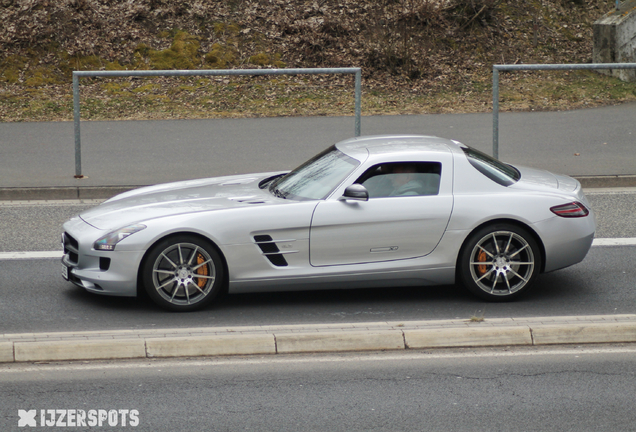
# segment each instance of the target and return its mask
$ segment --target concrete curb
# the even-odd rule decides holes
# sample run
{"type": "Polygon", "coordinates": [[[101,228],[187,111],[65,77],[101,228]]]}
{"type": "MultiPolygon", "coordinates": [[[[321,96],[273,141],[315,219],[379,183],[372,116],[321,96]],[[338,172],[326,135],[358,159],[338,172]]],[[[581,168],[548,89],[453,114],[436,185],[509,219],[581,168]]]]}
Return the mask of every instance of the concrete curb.
{"type": "Polygon", "coordinates": [[[449,328],[422,330],[404,330],[406,348],[416,349],[452,347],[470,347],[503,346],[533,345],[530,327],[523,326],[515,327],[511,326],[491,327],[480,327],[474,326],[470,328],[449,328]]]}
{"type": "Polygon", "coordinates": [[[356,351],[366,351],[499,346],[533,346],[561,344],[625,343],[636,342],[636,314],[571,317],[502,318],[481,321],[463,320],[451,320],[272,326],[218,327],[174,329],[130,330],[13,334],[0,334],[0,363],[45,361],[100,360],[147,358],[213,356],[356,351]]]}
{"type": "Polygon", "coordinates": [[[561,341],[566,340],[570,343],[582,344],[603,342],[610,343],[617,343],[629,341],[636,341],[636,323],[623,323],[619,324],[609,323],[585,325],[574,326],[557,325],[545,325],[537,326],[532,329],[533,339],[535,345],[545,345],[562,343],[561,341]]]}
{"type": "Polygon", "coordinates": [[[147,357],[186,357],[232,355],[272,354],[276,354],[275,336],[268,334],[256,334],[254,335],[245,335],[227,336],[223,335],[209,336],[196,336],[161,338],[149,338],[145,340],[147,357]]]}
{"type": "Polygon", "coordinates": [[[14,342],[14,354],[15,362],[38,361],[79,360],[91,360],[108,358],[115,359],[119,359],[142,358],[147,356],[144,341],[139,339],[122,339],[118,340],[69,340],[26,342],[14,342]]]}
{"type": "MultiPolygon", "coordinates": [[[[134,189],[146,186],[144,185],[138,185],[136,186],[72,186],[50,187],[30,187],[0,188],[0,201],[48,200],[91,199],[106,199],[118,194],[134,189]]],[[[606,188],[629,187],[636,187],[636,175],[606,175],[602,176],[573,176],[582,183],[583,188],[606,188]]]]}

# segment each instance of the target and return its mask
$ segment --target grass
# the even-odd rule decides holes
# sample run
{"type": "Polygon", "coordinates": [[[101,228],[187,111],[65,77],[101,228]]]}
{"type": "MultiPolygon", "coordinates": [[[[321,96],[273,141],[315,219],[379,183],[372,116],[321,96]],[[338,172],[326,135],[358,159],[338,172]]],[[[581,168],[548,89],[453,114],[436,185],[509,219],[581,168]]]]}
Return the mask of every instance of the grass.
{"type": "Polygon", "coordinates": [[[485,320],[485,308],[479,316],[477,313],[479,311],[476,311],[474,315],[469,319],[469,322],[477,323],[486,321],[485,320]]]}
{"type": "MultiPolygon", "coordinates": [[[[283,77],[141,78],[116,79],[86,78],[81,79],[81,115],[83,120],[197,119],[204,118],[301,116],[331,116],[354,115],[353,79],[348,77],[336,79],[303,76],[283,77]]],[[[570,72],[531,72],[501,73],[500,78],[500,111],[536,111],[573,109],[608,105],[636,100],[636,83],[628,83],[590,71],[570,72]]],[[[441,85],[428,88],[390,90],[383,88],[365,88],[363,80],[362,115],[381,115],[489,112],[492,107],[492,83],[490,79],[470,78],[461,84],[450,87],[441,85]]],[[[70,84],[55,84],[30,87],[3,82],[0,86],[0,121],[68,121],[73,119],[72,89],[70,84]]]]}

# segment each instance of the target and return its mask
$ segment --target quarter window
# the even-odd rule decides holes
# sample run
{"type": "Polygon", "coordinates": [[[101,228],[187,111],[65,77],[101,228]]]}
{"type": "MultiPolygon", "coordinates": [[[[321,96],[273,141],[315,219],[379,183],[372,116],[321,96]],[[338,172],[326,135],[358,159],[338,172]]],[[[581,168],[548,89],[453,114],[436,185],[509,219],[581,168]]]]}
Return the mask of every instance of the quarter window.
{"type": "Polygon", "coordinates": [[[481,173],[493,181],[503,186],[509,186],[517,182],[520,178],[520,174],[518,170],[510,165],[505,164],[498,160],[486,154],[467,146],[463,146],[462,149],[470,164],[481,173]]]}

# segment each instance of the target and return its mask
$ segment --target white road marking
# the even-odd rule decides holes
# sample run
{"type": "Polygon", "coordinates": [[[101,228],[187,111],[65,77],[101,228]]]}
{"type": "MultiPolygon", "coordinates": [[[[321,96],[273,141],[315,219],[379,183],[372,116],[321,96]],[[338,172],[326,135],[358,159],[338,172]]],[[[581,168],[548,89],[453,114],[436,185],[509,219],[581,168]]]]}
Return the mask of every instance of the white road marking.
{"type": "Polygon", "coordinates": [[[627,194],[632,194],[636,193],[636,187],[618,187],[614,188],[584,188],[584,192],[586,196],[593,195],[604,195],[627,194]]]}
{"type": "Polygon", "coordinates": [[[27,200],[5,201],[0,201],[0,207],[30,207],[53,206],[61,207],[72,206],[99,205],[106,200],[104,199],[70,199],[66,200],[27,200]]]}
{"type": "MultiPolygon", "coordinates": [[[[63,255],[63,251],[26,251],[22,252],[0,252],[0,260],[10,260],[33,259],[61,259],[63,255]]],[[[613,246],[636,246],[636,238],[600,238],[598,239],[594,239],[592,246],[610,247],[613,246]]]]}
{"type": "Polygon", "coordinates": [[[600,238],[595,240],[594,238],[592,246],[632,246],[636,245],[636,238],[600,238]]]}
{"type": "Polygon", "coordinates": [[[0,260],[9,260],[32,259],[41,259],[56,258],[61,259],[63,255],[63,251],[29,251],[25,252],[0,252],[0,260]]]}

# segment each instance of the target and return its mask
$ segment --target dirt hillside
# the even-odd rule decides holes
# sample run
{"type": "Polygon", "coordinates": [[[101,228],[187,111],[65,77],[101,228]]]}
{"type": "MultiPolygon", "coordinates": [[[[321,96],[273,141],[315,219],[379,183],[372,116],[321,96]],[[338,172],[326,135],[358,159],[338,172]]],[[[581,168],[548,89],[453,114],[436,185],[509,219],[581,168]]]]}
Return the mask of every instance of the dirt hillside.
{"type": "MultiPolygon", "coordinates": [[[[578,63],[592,61],[592,22],[613,8],[614,1],[605,0],[208,0],[0,0],[0,104],[19,93],[25,97],[38,97],[38,89],[47,94],[56,86],[67,89],[72,70],[294,67],[327,67],[362,66],[365,90],[396,92],[407,90],[411,95],[443,91],[486,91],[493,63],[578,63]]],[[[11,116],[5,103],[5,120],[11,116]]]]}

